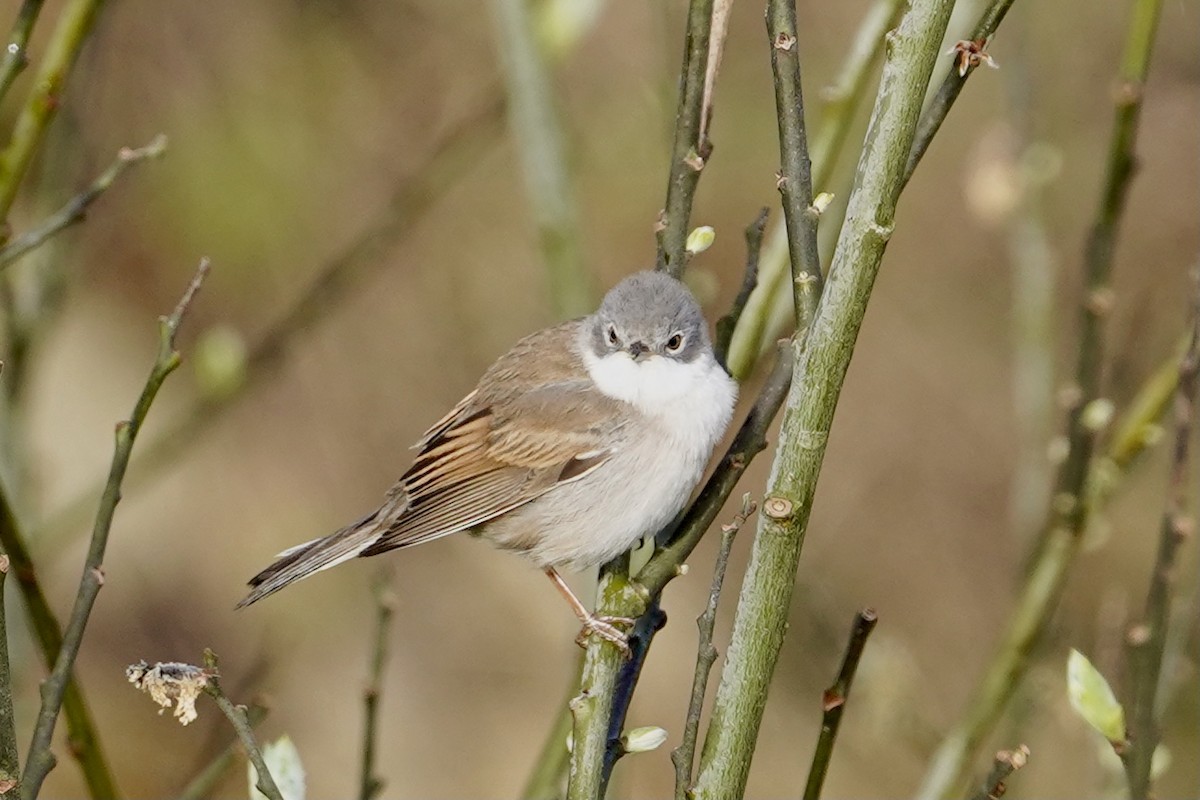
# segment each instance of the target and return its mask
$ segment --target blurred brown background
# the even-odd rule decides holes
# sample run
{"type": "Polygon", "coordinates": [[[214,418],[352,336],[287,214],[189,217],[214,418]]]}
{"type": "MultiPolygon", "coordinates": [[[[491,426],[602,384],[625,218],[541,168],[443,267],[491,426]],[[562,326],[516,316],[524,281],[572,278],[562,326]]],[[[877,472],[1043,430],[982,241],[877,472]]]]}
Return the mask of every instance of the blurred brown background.
{"type": "MultiPolygon", "coordinates": [[[[119,510],[105,566],[108,577],[78,664],[123,790],[132,797],[164,797],[179,787],[228,735],[211,705],[185,730],[125,684],[123,667],[139,659],[197,661],[206,645],[222,655],[226,687],[244,700],[262,691],[274,700],[264,735],[291,734],[305,760],[313,799],[356,791],[363,689],[372,621],[369,577],[389,565],[399,596],[383,705],[381,768],[388,798],[514,797],[564,695],[576,657],[574,621],[544,579],[520,560],[463,537],[325,573],[247,611],[233,613],[245,580],[282,548],[326,532],[371,508],[408,463],[408,447],[518,336],[555,321],[512,143],[501,126],[420,219],[289,341],[284,358],[157,480],[130,486],[119,510]]],[[[789,638],[772,690],[749,789],[751,797],[798,796],[819,725],[819,692],[832,679],[854,609],[873,604],[882,620],[867,653],[826,788],[828,798],[892,798],[913,793],[940,733],[957,718],[1007,615],[1028,537],[1015,532],[1010,509],[1021,423],[1013,404],[1011,220],[987,204],[1005,128],[1025,103],[1032,135],[1061,167],[1045,186],[1044,220],[1058,267],[1054,341],[1060,381],[1071,371],[1081,245],[1096,202],[1111,121],[1112,89],[1129,3],[1018,3],[990,49],[1003,69],[977,73],[907,192],[843,395],[801,567],[789,638]]],[[[323,265],[388,216],[387,200],[445,133],[503,91],[488,4],[465,2],[131,0],[107,6],[77,70],[15,227],[19,231],[87,183],[119,149],[168,133],[167,156],[131,171],[76,228],[21,269],[62,268],[68,284],[65,306],[40,334],[26,397],[28,464],[21,505],[33,529],[107,470],[113,421],[126,416],[152,358],[155,316],[170,308],[202,253],[215,263],[182,339],[185,354],[218,325],[250,345],[268,330],[323,265]]],[[[663,199],[685,4],[681,0],[595,1],[596,20],[553,69],[584,225],[583,248],[598,291],[653,260],[652,224],[663,199]]],[[[1120,238],[1108,386],[1119,409],[1183,330],[1188,271],[1199,249],[1197,5],[1171,0],[1162,21],[1140,137],[1141,164],[1120,238]]],[[[1070,645],[1115,671],[1120,623],[1143,604],[1167,474],[1161,447],[1124,483],[1107,517],[1108,542],[1080,557],[1048,644],[1004,735],[985,751],[1027,740],[1034,756],[1013,787],[1023,797],[1098,796],[1106,785],[1096,737],[1066,706],[1063,673],[1070,645]]],[[[717,227],[717,244],[694,262],[693,279],[713,319],[723,312],[741,277],[741,230],[764,204],[777,216],[775,111],[760,1],[737,4],[716,99],[714,155],[701,181],[693,222],[717,227]]],[[[656,644],[629,722],[665,726],[673,737],[661,751],[621,762],[614,797],[666,797],[673,777],[667,754],[681,729],[713,549],[709,541],[665,597],[671,622],[656,644]]],[[[1190,631],[1165,738],[1175,756],[1159,797],[1196,796],[1199,703],[1194,542],[1181,583],[1190,631]]],[[[810,123],[867,3],[798,3],[810,123]]],[[[86,525],[43,530],[35,545],[56,609],[68,610],[85,545],[86,525]]],[[[206,391],[189,362],[168,384],[145,433],[146,442],[206,391]]],[[[12,624],[21,723],[31,724],[42,670],[23,628],[12,624]]],[[[63,748],[46,796],[81,797],[79,774],[63,748]]],[[[724,643],[750,537],[741,537],[717,635],[724,643]]],[[[739,491],[761,492],[770,454],[759,459],[739,491]]],[[[966,3],[949,36],[959,39],[976,14],[966,3]]],[[[24,74],[4,112],[6,126],[30,79],[24,74]]],[[[239,770],[221,796],[245,796],[239,770]]],[[[846,147],[852,165],[863,121],[846,147]]]]}

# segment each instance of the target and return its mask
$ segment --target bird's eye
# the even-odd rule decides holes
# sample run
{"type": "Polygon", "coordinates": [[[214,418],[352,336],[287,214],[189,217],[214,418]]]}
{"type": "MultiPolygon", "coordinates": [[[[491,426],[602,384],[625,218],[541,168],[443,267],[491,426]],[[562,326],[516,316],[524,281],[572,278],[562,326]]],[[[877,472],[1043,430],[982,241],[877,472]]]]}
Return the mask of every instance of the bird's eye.
{"type": "Polygon", "coordinates": [[[668,340],[666,344],[666,349],[673,353],[677,352],[682,348],[684,341],[683,333],[675,332],[668,340]]]}
{"type": "Polygon", "coordinates": [[[610,345],[615,345],[618,343],[618,336],[614,325],[609,325],[607,329],[607,339],[610,345]]]}

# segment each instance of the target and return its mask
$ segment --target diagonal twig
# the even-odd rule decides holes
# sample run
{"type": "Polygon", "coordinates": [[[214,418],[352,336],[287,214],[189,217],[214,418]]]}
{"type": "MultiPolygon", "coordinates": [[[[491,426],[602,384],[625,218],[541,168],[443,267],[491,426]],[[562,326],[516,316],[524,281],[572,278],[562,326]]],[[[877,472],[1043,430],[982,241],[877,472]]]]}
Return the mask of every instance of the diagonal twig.
{"type": "Polygon", "coordinates": [[[385,572],[376,579],[374,590],[376,609],[376,629],[372,643],[368,683],[364,693],[364,725],[359,798],[363,800],[373,800],[383,789],[385,781],[375,773],[378,732],[379,703],[382,690],[384,669],[388,655],[388,640],[396,599],[391,587],[391,577],[385,572]]]}
{"type": "Polygon", "coordinates": [[[280,791],[264,760],[261,750],[254,735],[248,711],[245,706],[235,705],[224,693],[219,684],[219,660],[215,653],[206,649],[204,658],[207,680],[203,689],[215,702],[234,728],[248,758],[255,768],[257,789],[270,800],[284,800],[280,791]]]}
{"type": "Polygon", "coordinates": [[[36,798],[46,776],[56,763],[50,748],[56,722],[62,707],[64,694],[96,599],[104,582],[103,560],[117,504],[121,495],[121,486],[136,437],[163,382],[179,365],[181,357],[175,346],[176,333],[209,269],[208,259],[202,259],[187,289],[171,314],[159,319],[159,345],[155,360],[143,389],[128,420],[117,423],[114,452],[108,480],[97,515],[76,598],[63,636],[62,645],[50,675],[42,685],[40,707],[22,779],[23,797],[36,798]]]}
{"type": "Polygon", "coordinates": [[[83,191],[73,197],[60,209],[37,225],[34,229],[15,237],[0,249],[0,270],[4,269],[66,228],[83,220],[89,207],[103,194],[126,169],[141,161],[159,157],[166,149],[167,137],[159,133],[149,144],[139,148],[122,148],[118,153],[115,161],[83,191]]]}

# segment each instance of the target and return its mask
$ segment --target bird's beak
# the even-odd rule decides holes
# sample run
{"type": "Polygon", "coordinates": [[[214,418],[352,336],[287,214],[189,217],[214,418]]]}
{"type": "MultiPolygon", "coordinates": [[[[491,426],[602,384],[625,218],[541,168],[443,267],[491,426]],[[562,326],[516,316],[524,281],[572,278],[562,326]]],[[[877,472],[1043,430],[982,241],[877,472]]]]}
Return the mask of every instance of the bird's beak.
{"type": "Polygon", "coordinates": [[[628,351],[632,359],[636,362],[643,360],[649,355],[650,351],[646,345],[640,341],[633,341],[628,347],[628,351]]]}

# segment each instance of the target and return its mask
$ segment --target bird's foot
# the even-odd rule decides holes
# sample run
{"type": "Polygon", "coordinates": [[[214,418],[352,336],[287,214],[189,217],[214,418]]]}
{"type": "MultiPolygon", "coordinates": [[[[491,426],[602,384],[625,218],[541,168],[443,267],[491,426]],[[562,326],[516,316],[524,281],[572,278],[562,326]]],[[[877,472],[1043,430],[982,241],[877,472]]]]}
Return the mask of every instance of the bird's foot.
{"type": "Polygon", "coordinates": [[[631,652],[628,639],[629,634],[617,626],[632,626],[636,620],[632,618],[601,615],[589,614],[582,619],[583,625],[576,639],[576,643],[581,647],[586,648],[589,636],[595,635],[617,647],[626,658],[630,658],[631,652]]]}

